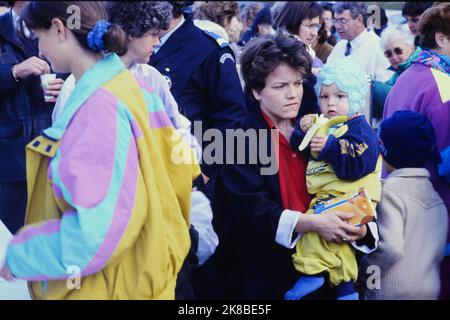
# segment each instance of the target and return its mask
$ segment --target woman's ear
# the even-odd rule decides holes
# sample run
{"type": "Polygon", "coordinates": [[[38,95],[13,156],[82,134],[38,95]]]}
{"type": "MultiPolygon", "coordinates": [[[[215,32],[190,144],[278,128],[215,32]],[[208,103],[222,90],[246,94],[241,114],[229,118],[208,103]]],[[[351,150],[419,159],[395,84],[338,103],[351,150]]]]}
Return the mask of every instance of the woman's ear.
{"type": "Polygon", "coordinates": [[[252,91],[254,98],[258,101],[262,100],[261,99],[261,96],[259,92],[254,89],[252,89],[252,91]]]}
{"type": "Polygon", "coordinates": [[[450,41],[449,37],[444,34],[440,32],[436,32],[435,35],[435,41],[438,47],[441,48],[445,47],[446,46],[445,43],[446,41],[450,41]]]}
{"type": "Polygon", "coordinates": [[[68,31],[65,27],[64,23],[59,19],[57,18],[53,18],[51,22],[53,28],[54,26],[57,33],[58,38],[61,42],[65,41],[68,35],[67,33],[68,31]]]}

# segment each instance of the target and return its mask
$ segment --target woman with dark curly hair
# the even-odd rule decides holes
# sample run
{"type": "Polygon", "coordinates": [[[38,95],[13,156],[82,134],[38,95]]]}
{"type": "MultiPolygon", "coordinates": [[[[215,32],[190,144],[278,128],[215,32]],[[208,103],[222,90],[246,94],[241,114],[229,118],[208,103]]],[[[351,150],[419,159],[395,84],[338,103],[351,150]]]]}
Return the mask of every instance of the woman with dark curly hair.
{"type": "Polygon", "coordinates": [[[257,139],[257,149],[250,154],[258,154],[262,151],[272,155],[276,169],[272,172],[264,172],[267,165],[266,161],[258,160],[256,164],[249,159],[245,163],[225,167],[224,174],[220,177],[217,194],[221,194],[221,199],[216,203],[215,222],[218,226],[220,242],[215,260],[224,290],[224,298],[239,299],[281,299],[297,277],[292,261],[293,248],[303,232],[317,231],[323,238],[330,240],[344,238],[353,239],[354,228],[343,221],[349,218],[346,214],[312,215],[304,215],[311,200],[306,187],[306,156],[292,148],[289,142],[291,138],[303,95],[303,80],[311,73],[311,59],[304,45],[292,36],[279,33],[265,38],[257,38],[249,42],[241,57],[241,66],[244,79],[246,95],[256,103],[248,105],[248,119],[249,129],[259,133],[257,139]]]}

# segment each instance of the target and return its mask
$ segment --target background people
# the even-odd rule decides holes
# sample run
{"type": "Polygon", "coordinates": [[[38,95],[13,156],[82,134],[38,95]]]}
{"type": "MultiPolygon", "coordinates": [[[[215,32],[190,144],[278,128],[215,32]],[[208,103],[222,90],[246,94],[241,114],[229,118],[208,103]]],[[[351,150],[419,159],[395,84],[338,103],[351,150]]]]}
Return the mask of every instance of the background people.
{"type": "Polygon", "coordinates": [[[4,15],[0,16],[0,218],[11,232],[15,233],[24,223],[27,195],[25,156],[25,146],[44,129],[51,125],[51,116],[53,104],[64,80],[56,79],[48,88],[46,94],[55,97],[45,103],[44,95],[39,76],[50,73],[51,69],[48,63],[39,57],[37,39],[32,39],[30,31],[21,23],[19,15],[29,1],[8,1],[12,6],[4,15]]]}

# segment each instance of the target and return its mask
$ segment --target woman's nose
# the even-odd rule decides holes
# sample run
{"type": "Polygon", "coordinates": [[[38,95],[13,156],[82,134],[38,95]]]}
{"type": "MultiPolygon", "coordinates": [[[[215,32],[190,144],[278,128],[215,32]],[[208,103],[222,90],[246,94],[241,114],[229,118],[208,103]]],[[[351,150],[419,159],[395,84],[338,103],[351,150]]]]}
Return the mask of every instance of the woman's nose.
{"type": "Polygon", "coordinates": [[[290,85],[288,89],[287,96],[289,98],[293,98],[297,97],[298,93],[297,94],[297,89],[294,85],[290,85]]]}

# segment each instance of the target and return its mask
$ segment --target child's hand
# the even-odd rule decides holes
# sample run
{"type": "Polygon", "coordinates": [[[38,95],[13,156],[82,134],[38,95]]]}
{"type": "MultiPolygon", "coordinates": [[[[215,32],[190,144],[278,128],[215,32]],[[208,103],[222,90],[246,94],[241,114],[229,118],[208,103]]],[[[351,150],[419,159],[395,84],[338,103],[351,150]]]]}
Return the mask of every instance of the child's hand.
{"type": "Polygon", "coordinates": [[[305,133],[310,129],[313,124],[313,120],[314,114],[309,114],[304,116],[303,116],[301,120],[300,121],[300,126],[301,130],[305,133]]]}
{"type": "Polygon", "coordinates": [[[328,138],[323,136],[317,136],[311,139],[310,147],[312,152],[315,152],[320,153],[323,149],[325,146],[328,138]]]}

